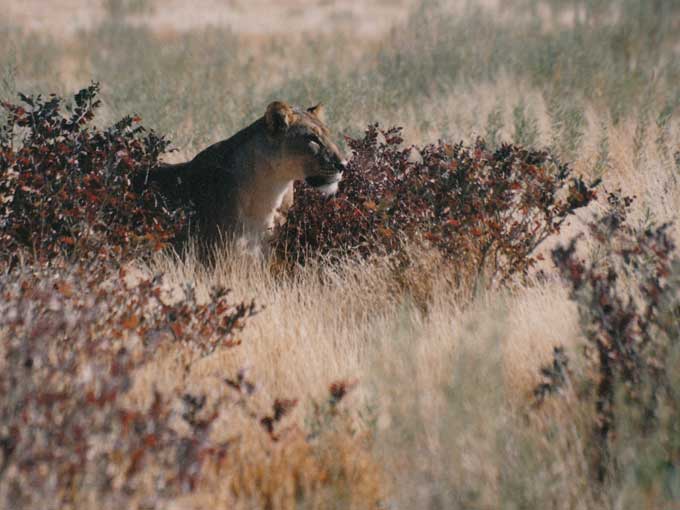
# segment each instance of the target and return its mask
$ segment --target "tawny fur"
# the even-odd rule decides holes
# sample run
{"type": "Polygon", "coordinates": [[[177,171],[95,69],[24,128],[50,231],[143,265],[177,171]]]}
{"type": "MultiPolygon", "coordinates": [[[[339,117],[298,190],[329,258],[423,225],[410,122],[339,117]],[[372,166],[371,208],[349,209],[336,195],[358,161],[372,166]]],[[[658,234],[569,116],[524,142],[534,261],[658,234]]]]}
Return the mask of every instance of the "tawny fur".
{"type": "Polygon", "coordinates": [[[345,162],[322,120],[322,106],[303,110],[281,102],[270,103],[264,116],[230,138],[208,147],[188,162],[172,165],[165,165],[150,174],[149,179],[172,204],[190,206],[195,211],[193,230],[201,241],[211,244],[222,237],[238,237],[256,245],[265,239],[276,222],[280,221],[292,202],[293,182],[302,179],[324,191],[334,192],[341,177],[345,162]]]}

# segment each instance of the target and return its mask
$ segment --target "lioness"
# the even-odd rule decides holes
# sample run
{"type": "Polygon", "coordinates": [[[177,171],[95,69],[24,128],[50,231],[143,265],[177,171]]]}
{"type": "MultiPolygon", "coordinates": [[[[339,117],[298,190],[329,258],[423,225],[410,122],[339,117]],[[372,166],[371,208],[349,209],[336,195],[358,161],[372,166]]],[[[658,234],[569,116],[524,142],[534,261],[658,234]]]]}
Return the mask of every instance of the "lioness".
{"type": "Polygon", "coordinates": [[[259,245],[273,227],[276,214],[286,197],[291,201],[294,181],[303,179],[310,185],[327,194],[335,193],[346,163],[323,121],[323,107],[319,105],[305,110],[278,101],[270,104],[262,117],[230,138],[208,147],[188,162],[162,166],[147,176],[146,180],[156,184],[165,197],[176,204],[188,205],[196,212],[199,240],[209,244],[223,236],[234,236],[246,241],[253,247],[259,245]]]}

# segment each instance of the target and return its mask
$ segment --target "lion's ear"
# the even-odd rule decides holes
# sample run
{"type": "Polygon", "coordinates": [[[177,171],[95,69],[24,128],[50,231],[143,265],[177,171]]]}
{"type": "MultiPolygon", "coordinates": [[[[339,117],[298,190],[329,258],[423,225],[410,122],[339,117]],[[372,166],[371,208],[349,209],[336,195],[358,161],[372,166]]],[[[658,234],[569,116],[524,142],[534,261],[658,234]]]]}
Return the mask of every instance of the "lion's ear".
{"type": "Polygon", "coordinates": [[[285,132],[293,121],[294,113],[291,107],[286,103],[275,101],[268,105],[265,115],[265,122],[269,133],[273,135],[285,132]]]}
{"type": "Polygon", "coordinates": [[[325,106],[321,103],[320,103],[315,106],[313,106],[307,109],[307,111],[315,116],[320,120],[325,121],[325,106]]]}

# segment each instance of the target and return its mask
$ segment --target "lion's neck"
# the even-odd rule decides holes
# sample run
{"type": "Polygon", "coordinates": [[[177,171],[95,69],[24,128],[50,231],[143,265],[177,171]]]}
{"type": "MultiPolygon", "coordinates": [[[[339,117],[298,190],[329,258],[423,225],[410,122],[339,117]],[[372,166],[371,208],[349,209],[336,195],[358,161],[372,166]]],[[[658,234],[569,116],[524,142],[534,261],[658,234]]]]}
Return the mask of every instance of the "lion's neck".
{"type": "Polygon", "coordinates": [[[266,150],[267,144],[262,138],[264,135],[261,129],[252,129],[257,123],[237,135],[240,140],[243,157],[234,167],[242,170],[243,186],[239,189],[237,202],[238,206],[237,216],[243,235],[252,240],[263,239],[271,232],[277,212],[287,194],[292,194],[294,178],[297,172],[295,166],[289,166],[274,154],[266,150]]]}
{"type": "Polygon", "coordinates": [[[239,214],[245,234],[249,237],[264,237],[274,225],[274,218],[284,199],[288,193],[292,192],[293,181],[289,179],[277,179],[265,174],[266,175],[256,175],[248,188],[244,190],[240,203],[239,214]]]}

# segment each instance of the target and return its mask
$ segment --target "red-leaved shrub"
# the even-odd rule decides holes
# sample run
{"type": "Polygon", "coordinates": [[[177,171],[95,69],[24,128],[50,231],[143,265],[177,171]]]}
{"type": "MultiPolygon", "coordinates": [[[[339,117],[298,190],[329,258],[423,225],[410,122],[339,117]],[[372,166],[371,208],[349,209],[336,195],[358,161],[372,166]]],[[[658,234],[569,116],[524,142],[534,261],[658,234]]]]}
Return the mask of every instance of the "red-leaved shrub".
{"type": "Polygon", "coordinates": [[[137,194],[132,185],[134,177],[144,173],[157,165],[158,157],[168,147],[168,141],[139,125],[139,118],[128,116],[107,129],[99,129],[91,123],[101,102],[97,99],[98,83],[77,93],[64,116],[64,100],[54,95],[48,97],[20,95],[21,104],[0,103],[7,116],[0,126],[0,262],[12,264],[19,259],[45,261],[57,256],[88,259],[100,254],[125,259],[145,254],[164,245],[180,231],[184,222],[184,212],[168,210],[151,189],[137,194]]]}
{"type": "Polygon", "coordinates": [[[216,415],[204,420],[185,418],[184,428],[172,424],[177,415],[171,404],[182,399],[185,407],[191,407],[189,396],[156,393],[148,409],[135,408],[124,400],[132,387],[135,371],[152,361],[155,352],[165,343],[182,343],[196,350],[198,356],[237,345],[234,335],[254,311],[254,304],[229,305],[223,289],[215,289],[209,303],[199,305],[191,291],[175,302],[169,302],[158,280],[127,286],[124,273],[92,272],[90,267],[74,265],[67,269],[47,269],[12,273],[0,278],[0,324],[3,357],[0,361],[0,499],[7,508],[62,507],[95,498],[128,507],[124,502],[141,478],[152,473],[160,487],[159,496],[187,492],[200,475],[202,462],[211,457],[222,455],[226,446],[209,441],[210,426],[216,415]]]}
{"type": "MultiPolygon", "coordinates": [[[[680,260],[676,255],[668,224],[634,229],[627,221],[627,213],[632,200],[615,193],[608,195],[609,208],[606,214],[589,224],[589,233],[597,248],[598,256],[586,262],[577,253],[578,237],[552,251],[553,260],[568,286],[571,299],[577,303],[583,334],[587,343],[585,351],[586,379],[579,386],[592,390],[580,393],[578,397],[593,406],[592,436],[588,444],[596,478],[601,482],[620,472],[621,462],[613,453],[617,438],[627,428],[634,439],[643,441],[652,435],[662,446],[663,455],[648,463],[640,458],[639,474],[649,470],[648,478],[670,476],[680,457],[680,401],[673,378],[680,352],[680,260]]],[[[545,380],[535,391],[539,403],[566,382],[569,370],[564,351],[557,348],[555,362],[542,370],[545,380]]]]}
{"type": "Polygon", "coordinates": [[[421,147],[404,147],[400,128],[382,130],[376,124],[367,130],[363,139],[349,140],[353,155],[337,195],[329,199],[302,185],[297,186],[295,203],[288,213],[287,222],[277,229],[273,246],[283,260],[302,263],[312,255],[342,256],[355,254],[364,257],[396,252],[405,240],[419,240],[437,248],[459,272],[471,275],[474,280],[483,275],[490,282],[506,282],[515,275],[525,275],[535,262],[534,251],[541,242],[559,230],[569,215],[593,200],[595,183],[587,183],[572,174],[571,169],[547,153],[507,144],[492,152],[480,139],[472,146],[441,142],[421,147]]]}
{"type": "Polygon", "coordinates": [[[319,500],[329,488],[375,486],[375,480],[353,479],[357,468],[375,476],[374,467],[365,459],[354,463],[354,456],[366,454],[360,440],[343,435],[343,460],[327,453],[334,436],[330,420],[337,415],[338,403],[352,387],[340,381],[329,386],[331,407],[316,419],[325,426],[312,427],[313,435],[283,420],[296,405],[297,399],[276,398],[268,411],[254,400],[258,395],[257,385],[240,370],[235,377],[216,376],[209,395],[186,390],[193,364],[214,350],[238,348],[237,334],[255,310],[252,304],[229,305],[221,288],[203,305],[188,291],[171,301],[159,279],[130,284],[124,272],[92,272],[91,267],[74,264],[68,268],[16,269],[0,279],[0,508],[32,508],[163,509],[184,497],[204,501],[206,492],[218,508],[247,507],[265,508],[284,498],[319,500]],[[162,377],[163,362],[157,362],[160,354],[180,361],[174,385],[161,382],[145,385],[143,374],[162,377]]]}

